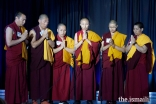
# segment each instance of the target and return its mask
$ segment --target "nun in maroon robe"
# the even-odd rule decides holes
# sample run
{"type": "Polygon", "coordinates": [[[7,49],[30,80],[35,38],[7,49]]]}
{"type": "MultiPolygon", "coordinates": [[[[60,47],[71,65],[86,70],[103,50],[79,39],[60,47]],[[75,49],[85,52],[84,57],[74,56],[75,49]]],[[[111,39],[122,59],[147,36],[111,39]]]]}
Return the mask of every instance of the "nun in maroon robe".
{"type": "MultiPolygon", "coordinates": [[[[75,66],[75,79],[73,79],[75,82],[74,88],[75,92],[75,97],[74,95],[76,102],[74,103],[80,103],[80,100],[87,100],[88,103],[92,103],[93,102],[91,101],[96,99],[96,87],[95,70],[95,66],[99,60],[99,56],[100,44],[101,38],[94,32],[90,30],[88,30],[88,39],[90,39],[91,43],[91,45],[87,44],[89,45],[85,48],[83,48],[84,42],[75,52],[76,61],[75,66]],[[87,50],[88,48],[89,52],[89,58],[90,59],[88,64],[82,59],[84,59],[88,58],[86,55],[84,55],[87,50]],[[80,54],[81,59],[79,61],[78,58],[80,54]],[[84,54],[83,53],[84,51],[84,54]]],[[[77,37],[77,41],[80,42],[83,37],[83,31],[81,30],[76,33],[77,37]]]]}
{"type": "Polygon", "coordinates": [[[148,78],[148,74],[151,73],[152,73],[152,71],[155,60],[154,50],[153,49],[152,42],[148,36],[142,33],[143,29],[143,24],[140,22],[136,22],[133,30],[135,34],[135,36],[132,35],[130,40],[126,48],[128,52],[127,57],[127,70],[126,81],[125,92],[125,96],[132,104],[134,103],[139,104],[143,104],[144,102],[148,102],[149,98],[149,91],[148,78]],[[129,47],[131,48],[128,48],[129,47]]]}
{"type": "MultiPolygon", "coordinates": [[[[64,103],[67,103],[67,100],[70,100],[70,87],[71,83],[70,78],[70,62],[68,63],[63,61],[64,55],[65,55],[64,51],[68,52],[66,50],[62,48],[61,50],[54,54],[54,61],[55,59],[53,66],[53,76],[52,93],[52,100],[57,100],[64,103]]],[[[68,47],[68,45],[72,46],[67,48],[74,49],[74,43],[73,39],[72,39],[67,36],[62,36],[63,39],[64,37],[64,41],[65,39],[68,47]]],[[[58,44],[57,45],[58,42],[62,42],[62,40],[58,34],[56,40],[56,48],[58,48],[62,45],[58,44]]],[[[62,29],[64,29],[64,25],[63,24],[59,24],[58,29],[58,31],[62,29]]],[[[72,60],[72,54],[71,56],[69,52],[68,51],[69,56],[65,58],[67,58],[67,60],[72,60]]]]}
{"type": "MultiPolygon", "coordinates": [[[[100,85],[99,96],[99,100],[105,100],[109,101],[106,103],[115,103],[115,101],[117,101],[119,97],[124,95],[124,79],[123,72],[124,72],[123,68],[123,64],[122,57],[123,59],[122,52],[120,52],[114,48],[114,51],[116,51],[120,53],[121,57],[118,57],[117,53],[115,52],[111,55],[113,56],[117,55],[116,56],[116,57],[117,58],[113,57],[112,61],[110,61],[110,56],[108,56],[109,50],[109,48],[102,52],[102,71],[100,85]]],[[[117,31],[113,33],[116,38],[114,40],[114,44],[116,44],[118,46],[123,47],[126,36],[122,34],[117,31]]],[[[103,35],[104,45],[105,46],[109,44],[109,42],[107,42],[107,39],[113,38],[111,37],[111,33],[110,32],[103,35]]]]}
{"type": "Polygon", "coordinates": [[[144,100],[138,100],[138,103],[139,104],[143,104],[143,102],[148,102],[149,98],[149,91],[148,78],[148,74],[151,73],[152,65],[151,66],[152,60],[152,50],[151,43],[148,43],[144,45],[148,48],[146,49],[148,49],[146,53],[142,53],[137,50],[136,51],[132,57],[133,58],[130,58],[127,62],[127,70],[126,79],[125,94],[125,98],[127,98],[132,101],[130,102],[133,104],[133,102],[137,102],[137,101],[134,101],[131,99],[135,98],[133,99],[137,98],[142,99],[144,100]]]}

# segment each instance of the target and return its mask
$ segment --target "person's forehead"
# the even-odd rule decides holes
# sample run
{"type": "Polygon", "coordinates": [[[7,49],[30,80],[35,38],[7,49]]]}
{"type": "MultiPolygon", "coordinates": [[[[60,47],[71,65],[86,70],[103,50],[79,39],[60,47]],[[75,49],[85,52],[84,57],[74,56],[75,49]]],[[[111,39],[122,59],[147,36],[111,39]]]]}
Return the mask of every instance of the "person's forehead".
{"type": "Polygon", "coordinates": [[[138,25],[134,25],[135,28],[139,28],[139,26],[138,25]]]}
{"type": "Polygon", "coordinates": [[[21,18],[25,18],[27,17],[23,14],[19,17],[21,18]]]}
{"type": "Polygon", "coordinates": [[[115,25],[117,24],[112,22],[110,23],[108,24],[110,25],[115,25]]]}
{"type": "Polygon", "coordinates": [[[65,29],[67,28],[63,25],[61,25],[57,28],[61,29],[65,29]]]}
{"type": "Polygon", "coordinates": [[[41,20],[46,21],[50,20],[46,17],[42,17],[44,18],[41,18],[41,20]]]}
{"type": "Polygon", "coordinates": [[[81,22],[82,23],[88,23],[90,22],[86,19],[82,19],[81,22]]]}

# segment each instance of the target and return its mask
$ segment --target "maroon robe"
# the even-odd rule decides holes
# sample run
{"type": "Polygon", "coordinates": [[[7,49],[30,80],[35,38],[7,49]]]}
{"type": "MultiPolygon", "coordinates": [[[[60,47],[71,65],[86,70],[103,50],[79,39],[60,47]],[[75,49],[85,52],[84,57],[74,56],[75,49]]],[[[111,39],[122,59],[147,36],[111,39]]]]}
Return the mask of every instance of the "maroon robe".
{"type": "MultiPolygon", "coordinates": [[[[22,43],[19,43],[19,44],[9,47],[7,45],[6,58],[6,71],[5,88],[5,99],[7,103],[8,104],[19,104],[23,102],[26,102],[28,99],[27,81],[26,78],[26,60],[22,58],[22,43]]],[[[12,40],[16,40],[18,39],[17,34],[17,32],[20,32],[22,34],[20,29],[16,24],[14,21],[13,23],[7,26],[8,27],[12,28],[13,32],[12,40]]],[[[6,33],[6,30],[5,31],[6,33]]]]}
{"type": "MultiPolygon", "coordinates": [[[[109,101],[113,100],[114,101],[119,100],[117,99],[121,96],[123,96],[124,92],[124,87],[123,70],[122,59],[113,59],[113,61],[110,61],[110,57],[108,57],[108,51],[109,47],[108,49],[102,52],[102,67],[101,80],[99,94],[99,100],[105,100],[109,101]]],[[[111,34],[109,33],[103,35],[104,44],[106,45],[109,43],[106,43],[106,38],[111,38],[111,34]]]]}
{"type": "Polygon", "coordinates": [[[142,53],[137,50],[136,51],[133,56],[132,58],[127,61],[127,69],[126,82],[125,93],[125,97],[129,99],[130,98],[145,98],[145,97],[149,98],[149,93],[148,78],[148,74],[151,67],[150,64],[151,66],[151,44],[149,43],[147,43],[146,46],[148,49],[148,50],[146,53],[142,53]]]}
{"type": "MultiPolygon", "coordinates": [[[[51,82],[51,67],[52,67],[50,62],[49,61],[45,61],[43,56],[44,54],[44,40],[40,45],[35,48],[33,48],[31,47],[30,53],[31,51],[30,58],[31,58],[30,61],[30,95],[31,99],[35,100],[39,99],[43,100],[44,99],[50,99],[50,95],[51,91],[50,92],[51,82]]],[[[36,40],[39,40],[41,38],[40,31],[41,31],[39,27],[40,26],[37,26],[32,29],[36,32],[36,40]]]]}
{"type": "MultiPolygon", "coordinates": [[[[78,63],[76,60],[75,69],[75,79],[72,80],[76,81],[76,85],[71,85],[73,86],[72,89],[70,90],[74,91],[75,90],[75,95],[76,96],[72,96],[72,98],[74,97],[76,101],[77,100],[95,100],[96,98],[96,87],[95,70],[95,66],[98,61],[99,57],[100,42],[95,42],[91,41],[92,45],[93,46],[88,45],[88,47],[90,51],[90,62],[89,64],[85,64],[83,63],[82,65],[78,65],[78,63]],[[75,89],[74,89],[73,87],[75,87],[75,89]]],[[[76,57],[76,59],[81,51],[81,49],[82,45],[76,50],[75,55],[76,57]]],[[[83,34],[82,31],[81,31],[77,32],[77,37],[80,37],[79,36],[80,33],[83,34]]],[[[86,56],[81,56],[82,58],[86,56]]],[[[78,42],[79,38],[77,40],[78,42]]]]}
{"type": "MultiPolygon", "coordinates": [[[[63,61],[63,50],[59,51],[59,52],[54,54],[54,59],[55,61],[53,65],[53,78],[52,78],[53,80],[52,87],[53,85],[52,90],[52,100],[65,101],[70,99],[70,65],[64,62],[63,61]]],[[[56,41],[62,41],[62,39],[57,35],[56,41]]],[[[60,45],[56,45],[56,47],[60,47],[60,45]]]]}

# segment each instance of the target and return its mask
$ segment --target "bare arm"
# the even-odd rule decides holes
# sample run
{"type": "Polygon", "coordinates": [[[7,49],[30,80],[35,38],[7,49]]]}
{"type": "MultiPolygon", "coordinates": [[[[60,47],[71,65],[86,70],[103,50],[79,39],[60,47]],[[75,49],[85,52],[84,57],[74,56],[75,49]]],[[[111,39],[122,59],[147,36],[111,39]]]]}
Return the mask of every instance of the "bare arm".
{"type": "Polygon", "coordinates": [[[114,42],[112,38],[109,43],[112,47],[121,52],[125,53],[125,47],[126,46],[120,47],[114,44],[114,42]]]}
{"type": "Polygon", "coordinates": [[[129,43],[131,44],[127,45],[125,49],[126,53],[128,53],[131,48],[133,44],[129,43]]]}
{"type": "Polygon", "coordinates": [[[34,30],[31,30],[29,34],[29,36],[32,36],[31,45],[34,49],[35,48],[41,44],[44,40],[46,38],[43,34],[42,37],[38,40],[36,42],[36,34],[34,30]]]}
{"type": "Polygon", "coordinates": [[[10,47],[16,45],[20,43],[26,39],[28,35],[27,31],[24,32],[19,39],[15,40],[12,40],[13,30],[9,27],[7,27],[6,32],[6,43],[8,47],[10,47]]]}
{"type": "Polygon", "coordinates": [[[135,46],[138,51],[142,53],[146,53],[148,49],[145,45],[141,46],[140,46],[137,44],[135,44],[135,46]]]}
{"type": "Polygon", "coordinates": [[[104,51],[110,47],[110,44],[106,44],[108,45],[104,46],[104,41],[102,41],[101,44],[101,49],[99,50],[104,51]]]}
{"type": "Polygon", "coordinates": [[[139,46],[138,44],[136,44],[136,41],[135,38],[133,37],[133,35],[131,35],[131,42],[130,45],[126,47],[126,52],[128,52],[130,50],[133,44],[135,45],[136,48],[139,52],[141,52],[141,53],[146,53],[148,48],[144,45],[143,46],[139,46]],[[134,44],[135,43],[135,44],[134,44]]]}
{"type": "Polygon", "coordinates": [[[113,47],[119,51],[123,52],[124,54],[125,52],[125,46],[122,47],[116,46],[115,43],[113,47]]]}
{"type": "Polygon", "coordinates": [[[49,45],[50,45],[52,49],[53,47],[54,49],[55,45],[54,41],[50,40],[47,40],[49,45]]]}
{"type": "Polygon", "coordinates": [[[84,40],[82,40],[78,42],[77,39],[77,33],[76,33],[74,38],[75,46],[74,45],[75,49],[76,49],[80,47],[82,45],[83,41],[84,40]]]}
{"type": "Polygon", "coordinates": [[[65,44],[64,40],[61,44],[61,46],[53,49],[53,52],[56,53],[60,51],[64,48],[65,44]]]}

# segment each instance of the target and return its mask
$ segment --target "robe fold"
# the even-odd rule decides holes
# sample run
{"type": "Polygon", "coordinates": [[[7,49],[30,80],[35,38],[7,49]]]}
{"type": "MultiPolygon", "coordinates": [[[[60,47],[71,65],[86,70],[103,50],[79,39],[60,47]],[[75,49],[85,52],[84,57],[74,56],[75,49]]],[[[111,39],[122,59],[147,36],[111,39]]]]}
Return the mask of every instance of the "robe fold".
{"type": "MultiPolygon", "coordinates": [[[[30,57],[30,98],[34,100],[38,100],[39,99],[41,100],[46,99],[50,99],[51,97],[51,72],[52,68],[51,64],[52,60],[51,60],[46,59],[45,61],[45,53],[46,55],[47,51],[48,50],[44,50],[49,47],[44,48],[46,47],[44,47],[46,42],[45,41],[47,40],[44,40],[40,45],[35,48],[30,47],[30,54],[31,52],[30,57]],[[44,52],[46,51],[46,53],[44,52]]],[[[41,30],[40,30],[39,26],[37,26],[32,29],[35,31],[36,35],[36,41],[40,39],[41,37],[41,33],[40,35],[41,30]]],[[[51,51],[50,48],[49,51],[51,51]]],[[[50,31],[52,30],[47,30],[50,31]]],[[[51,54],[52,56],[52,53],[51,54]]]]}
{"type": "MultiPolygon", "coordinates": [[[[74,97],[75,100],[95,100],[96,98],[96,87],[95,70],[95,66],[99,59],[99,54],[100,44],[101,38],[94,32],[89,30],[88,33],[88,38],[91,42],[92,45],[89,45],[86,41],[86,39],[83,43],[76,51],[75,54],[76,59],[75,68],[75,76],[73,80],[75,83],[76,84],[72,85],[72,91],[76,92],[75,93],[72,97],[71,95],[72,99],[74,97]]],[[[78,30],[77,35],[78,42],[82,40],[83,38],[83,32],[78,30]]]]}
{"type": "MultiPolygon", "coordinates": [[[[5,88],[5,99],[7,103],[8,104],[19,104],[28,100],[28,91],[27,87],[26,70],[26,59],[23,57],[22,59],[22,48],[24,48],[26,49],[26,47],[22,47],[22,42],[18,44],[10,47],[9,48],[6,44],[6,71],[5,88]]],[[[21,27],[18,27],[14,21],[13,23],[7,26],[6,28],[9,27],[13,30],[13,33],[12,40],[16,40],[20,37],[17,36],[17,32],[22,33],[21,27]]],[[[6,34],[6,29],[5,32],[6,34]]],[[[24,51],[26,52],[26,50],[24,51]]],[[[24,55],[26,55],[27,53],[24,55]]]]}
{"type": "Polygon", "coordinates": [[[152,43],[150,39],[145,34],[141,34],[136,40],[138,45],[143,46],[144,44],[147,48],[148,49],[146,53],[142,53],[135,49],[135,46],[132,46],[128,54],[128,55],[132,57],[128,58],[127,59],[127,73],[126,80],[125,93],[125,97],[128,98],[145,98],[145,97],[149,98],[149,93],[148,78],[148,74],[152,72],[153,66],[155,61],[155,57],[153,53],[154,53],[152,43]],[[132,53],[132,54],[130,53],[131,51],[132,53]],[[134,49],[136,50],[133,50],[134,49]]]}
{"type": "MultiPolygon", "coordinates": [[[[70,60],[74,60],[72,59],[72,55],[64,49],[63,49],[57,53],[54,54],[54,61],[55,59],[53,66],[53,76],[52,80],[53,78],[52,87],[53,85],[52,90],[52,100],[65,101],[70,100],[70,84],[71,86],[70,78],[70,60]],[[65,60],[69,60],[69,61],[65,61],[65,60]]],[[[71,38],[67,36],[65,36],[64,39],[65,39],[67,43],[67,47],[70,48],[74,48],[74,40],[71,38]]],[[[57,44],[58,40],[60,42],[62,42],[61,38],[57,35],[57,37],[55,41],[56,41],[57,44]]],[[[60,47],[60,45],[58,44],[54,45],[57,47],[60,47]]]]}
{"type": "MultiPolygon", "coordinates": [[[[124,95],[124,84],[123,67],[122,56],[122,52],[121,52],[117,50],[112,47],[109,47],[109,48],[102,52],[102,71],[100,85],[99,96],[99,100],[105,100],[109,101],[113,100],[115,101],[119,99],[117,98],[124,95]]],[[[103,35],[104,45],[105,47],[108,44],[107,41],[108,38],[112,38],[114,40],[115,45],[120,46],[118,47],[122,47],[124,46],[125,38],[126,40],[126,35],[122,34],[117,31],[113,34],[115,35],[112,37],[111,36],[110,32],[103,35]]]]}

